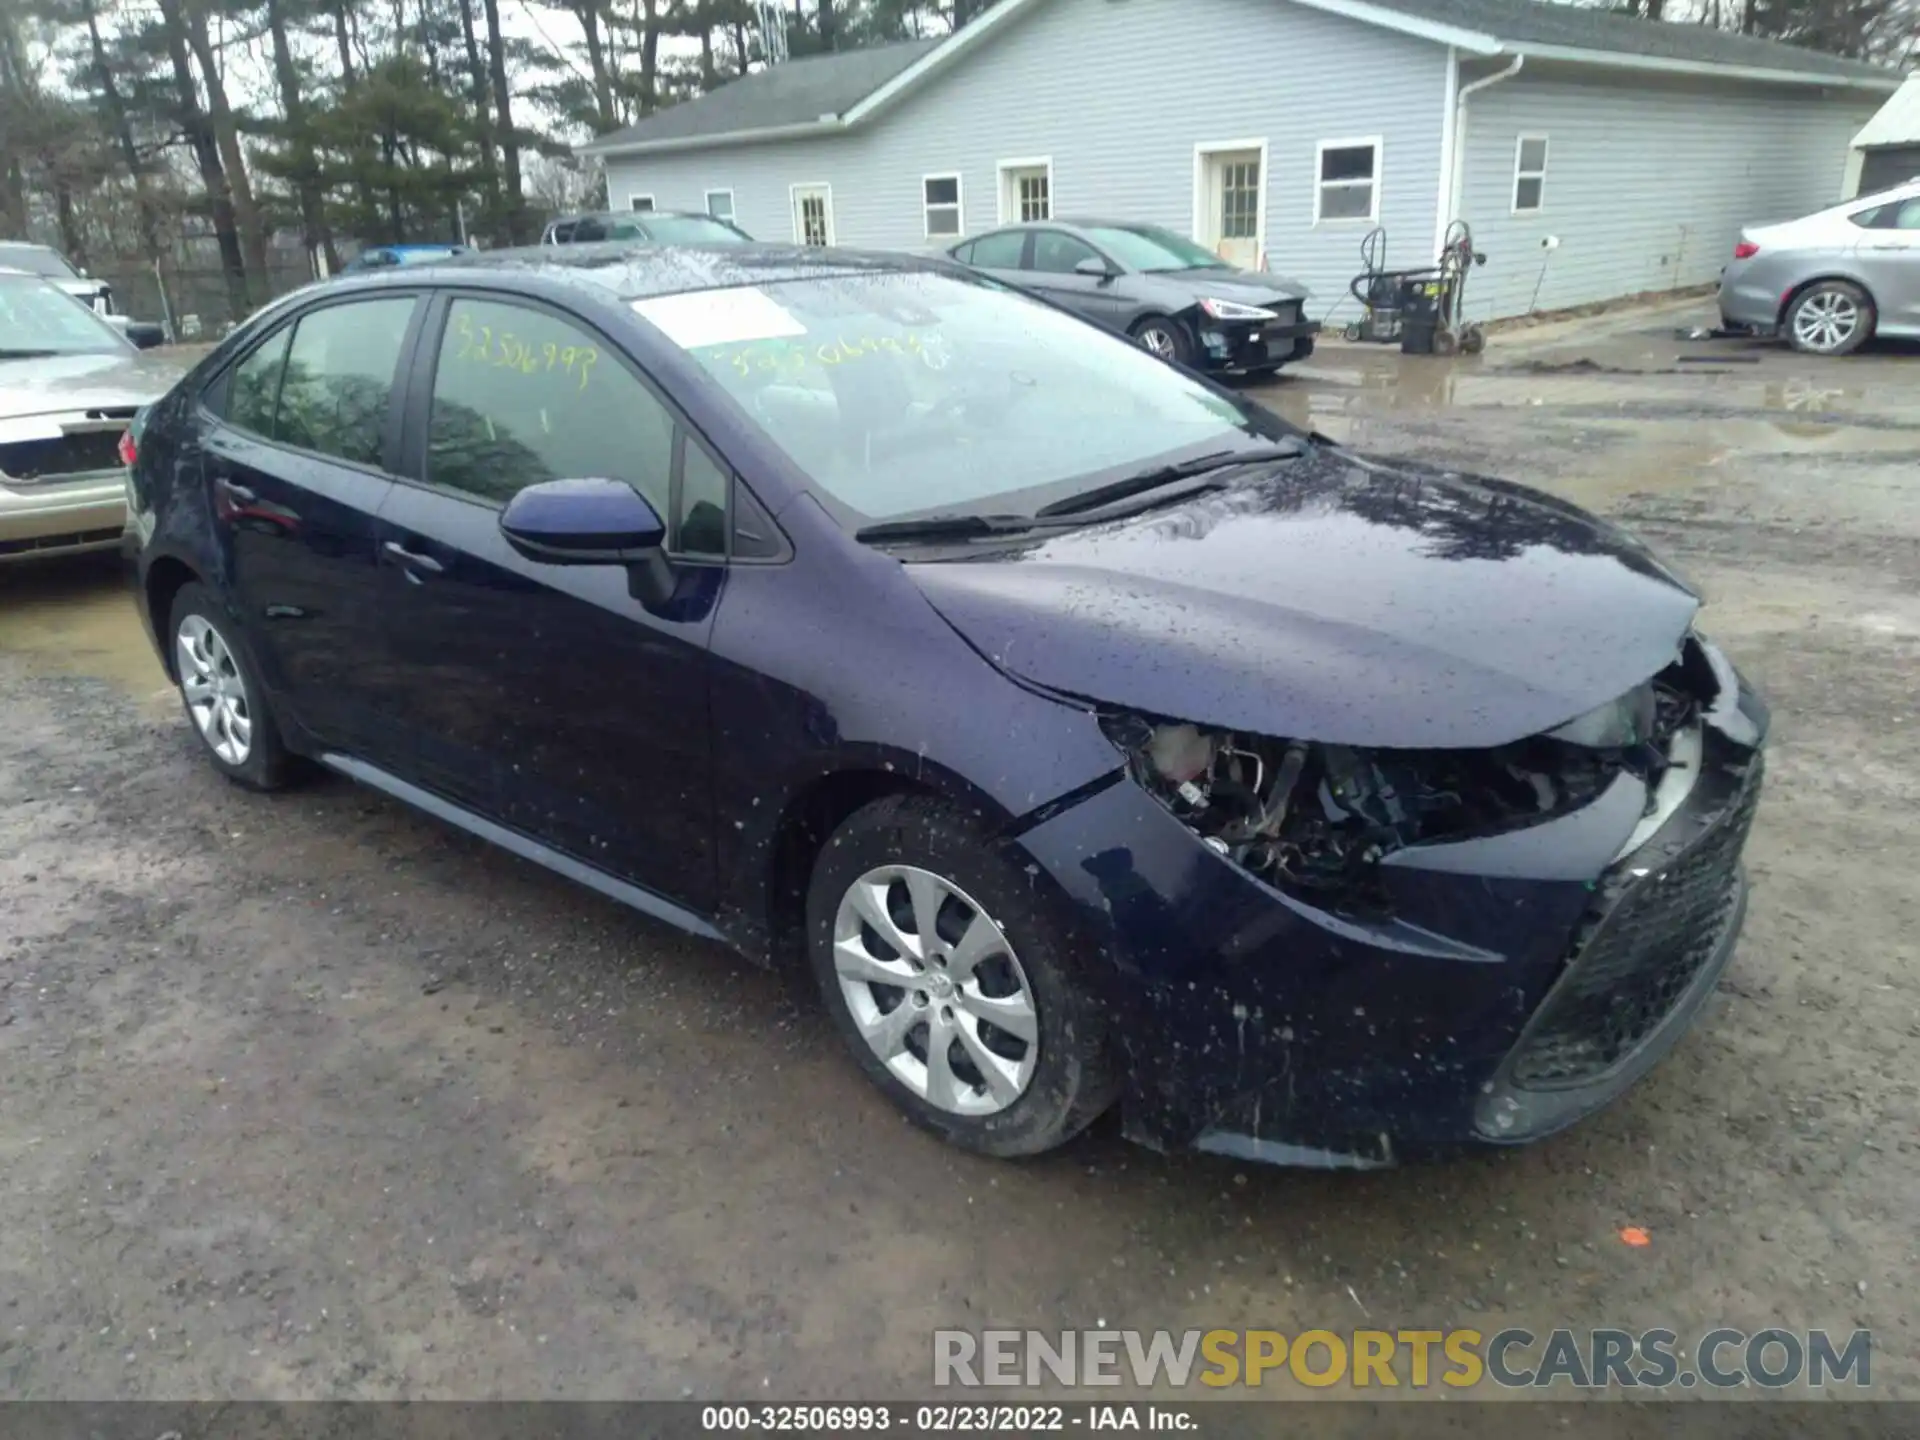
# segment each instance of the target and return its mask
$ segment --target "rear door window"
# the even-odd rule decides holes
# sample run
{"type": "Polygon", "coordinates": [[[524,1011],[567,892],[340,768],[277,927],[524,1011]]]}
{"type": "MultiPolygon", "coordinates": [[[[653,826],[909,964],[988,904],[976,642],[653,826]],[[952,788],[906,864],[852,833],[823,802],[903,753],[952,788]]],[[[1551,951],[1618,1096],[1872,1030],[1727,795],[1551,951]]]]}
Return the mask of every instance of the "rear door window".
{"type": "Polygon", "coordinates": [[[973,244],[969,263],[982,268],[1012,270],[1020,268],[1027,237],[1026,232],[1012,231],[984,236],[973,244]]]}
{"type": "Polygon", "coordinates": [[[263,437],[271,437],[274,418],[291,330],[284,328],[253,351],[234,370],[227,392],[225,416],[229,423],[263,437]]]}
{"type": "Polygon", "coordinates": [[[327,306],[303,316],[294,327],[276,407],[272,439],[360,465],[379,467],[398,366],[415,303],[414,298],[406,295],[327,306]]]}

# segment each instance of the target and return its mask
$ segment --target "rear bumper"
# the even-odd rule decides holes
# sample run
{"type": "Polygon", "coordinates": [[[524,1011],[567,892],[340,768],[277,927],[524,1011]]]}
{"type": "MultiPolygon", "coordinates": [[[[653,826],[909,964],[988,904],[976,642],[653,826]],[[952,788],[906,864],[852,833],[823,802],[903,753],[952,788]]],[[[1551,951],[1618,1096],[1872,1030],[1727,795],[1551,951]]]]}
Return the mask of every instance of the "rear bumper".
{"type": "Polygon", "coordinates": [[[56,484],[13,486],[0,481],[0,563],[21,559],[118,548],[127,517],[126,480],[123,472],[104,472],[56,484]]]}
{"type": "Polygon", "coordinates": [[[1737,261],[1729,264],[1722,272],[1718,295],[1718,304],[1723,321],[1728,328],[1744,328],[1760,335],[1772,335],[1776,330],[1780,319],[1781,290],[1774,276],[1765,273],[1766,268],[1746,261],[1737,261]]]}

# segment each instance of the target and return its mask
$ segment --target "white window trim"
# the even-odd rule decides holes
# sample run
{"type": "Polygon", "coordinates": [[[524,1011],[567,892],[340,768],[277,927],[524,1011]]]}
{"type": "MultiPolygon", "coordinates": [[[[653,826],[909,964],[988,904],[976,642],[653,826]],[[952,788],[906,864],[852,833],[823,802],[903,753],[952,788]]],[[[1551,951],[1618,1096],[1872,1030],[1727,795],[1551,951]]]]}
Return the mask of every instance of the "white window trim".
{"type": "Polygon", "coordinates": [[[1550,137],[1542,132],[1516,135],[1513,176],[1510,198],[1511,204],[1510,215],[1534,215],[1542,213],[1545,207],[1545,181],[1550,160],[1550,137]],[[1539,205],[1524,209],[1518,205],[1520,181],[1526,177],[1539,180],[1539,205]],[[1543,151],[1541,167],[1538,171],[1522,171],[1521,158],[1524,145],[1530,141],[1539,141],[1543,151]]]}
{"type": "Polygon", "coordinates": [[[799,205],[800,192],[822,191],[825,199],[826,244],[829,248],[836,244],[833,190],[829,182],[799,182],[789,186],[789,208],[794,244],[805,247],[806,243],[799,205]]]}
{"type": "Polygon", "coordinates": [[[921,196],[923,215],[923,231],[925,239],[956,244],[966,237],[964,177],[958,172],[937,172],[923,175],[921,182],[921,196]],[[953,180],[956,187],[956,202],[954,206],[934,206],[927,201],[926,185],[930,182],[940,180],[953,180]],[[958,229],[952,235],[935,235],[930,228],[930,211],[934,208],[956,208],[958,229]]]}
{"type": "Polygon", "coordinates": [[[1256,265],[1267,255],[1267,218],[1270,176],[1268,139],[1261,138],[1202,142],[1194,146],[1191,238],[1198,244],[1205,245],[1208,228],[1206,167],[1210,157],[1220,153],[1257,151],[1259,156],[1258,213],[1256,227],[1256,265]]]}
{"type": "Polygon", "coordinates": [[[704,190],[703,199],[706,214],[711,218],[723,218],[729,223],[737,223],[735,219],[737,213],[735,191],[730,187],[716,187],[704,190]],[[729,203],[729,214],[725,217],[714,217],[712,206],[713,197],[725,194],[729,203]]]}
{"type": "Polygon", "coordinates": [[[629,193],[627,200],[629,212],[648,213],[658,208],[655,194],[648,192],[629,193]],[[641,211],[638,202],[643,200],[647,202],[648,211],[641,211]]]}
{"type": "Polygon", "coordinates": [[[1384,180],[1384,138],[1377,135],[1317,141],[1313,173],[1313,225],[1378,224],[1384,180]],[[1324,183],[1350,187],[1362,182],[1322,182],[1324,155],[1330,150],[1369,147],[1374,151],[1371,201],[1369,213],[1364,216],[1325,217],[1321,212],[1324,183]]]}
{"type": "Polygon", "coordinates": [[[1044,169],[1047,177],[1049,207],[1047,220],[1052,221],[1059,211],[1053,159],[1049,156],[1001,159],[996,166],[997,224],[1001,226],[1022,222],[1017,212],[1017,199],[1010,215],[1007,176],[1012,171],[1044,169]]]}

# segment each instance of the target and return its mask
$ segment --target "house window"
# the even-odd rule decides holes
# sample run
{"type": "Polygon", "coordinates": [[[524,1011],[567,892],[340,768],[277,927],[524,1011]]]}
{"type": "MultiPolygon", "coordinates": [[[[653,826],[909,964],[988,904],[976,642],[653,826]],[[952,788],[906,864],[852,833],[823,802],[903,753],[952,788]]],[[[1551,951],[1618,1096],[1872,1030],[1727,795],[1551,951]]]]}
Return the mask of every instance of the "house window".
{"type": "Polygon", "coordinates": [[[1518,137],[1516,144],[1512,209],[1514,213],[1534,212],[1543,209],[1544,180],[1547,166],[1548,140],[1546,136],[1523,136],[1518,137]]]}
{"type": "Polygon", "coordinates": [[[925,233],[927,238],[956,237],[964,233],[961,179],[958,175],[927,176],[923,181],[923,202],[925,233]]]}
{"type": "Polygon", "coordinates": [[[1000,223],[1047,221],[1052,218],[1052,165],[1049,159],[1028,161],[1002,161],[999,167],[1001,186],[1000,223]]]}
{"type": "Polygon", "coordinates": [[[1378,221],[1381,140],[1372,139],[1324,141],[1318,145],[1315,222],[1351,220],[1378,221]]]}
{"type": "Polygon", "coordinates": [[[730,223],[734,222],[735,214],[734,192],[730,189],[706,190],[705,197],[705,208],[710,217],[730,223]]]}
{"type": "Polygon", "coordinates": [[[655,208],[655,198],[652,194],[630,195],[630,210],[637,212],[652,212],[655,208]]]}

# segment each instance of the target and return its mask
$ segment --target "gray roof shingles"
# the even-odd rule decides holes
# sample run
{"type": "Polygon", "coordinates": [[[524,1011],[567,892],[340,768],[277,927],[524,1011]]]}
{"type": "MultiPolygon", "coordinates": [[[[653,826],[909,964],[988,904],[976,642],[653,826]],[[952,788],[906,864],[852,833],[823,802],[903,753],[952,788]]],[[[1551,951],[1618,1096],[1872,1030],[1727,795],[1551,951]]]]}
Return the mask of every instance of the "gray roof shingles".
{"type": "MultiPolygon", "coordinates": [[[[1843,80],[1899,78],[1887,69],[1778,42],[1693,24],[1650,21],[1586,5],[1535,0],[1371,0],[1375,5],[1411,18],[1482,34],[1511,46],[1547,46],[1713,65],[1794,72],[1843,80]]],[[[919,40],[792,61],[748,75],[590,143],[591,152],[666,141],[714,138],[840,116],[937,48],[941,40],[919,40]]]]}
{"type": "Polygon", "coordinates": [[[1538,0],[1372,0],[1375,4],[1410,17],[1488,35],[1507,44],[1553,46],[1688,62],[1825,75],[1841,79],[1873,78],[1897,79],[1897,75],[1883,68],[1779,42],[1689,23],[1657,22],[1581,4],[1542,3],[1538,0]]]}
{"type": "Polygon", "coordinates": [[[593,141],[591,149],[616,148],[623,145],[729,134],[816,121],[823,116],[839,116],[896,77],[941,43],[937,40],[921,40],[794,60],[736,79],[704,95],[656,113],[631,126],[593,141]]]}

